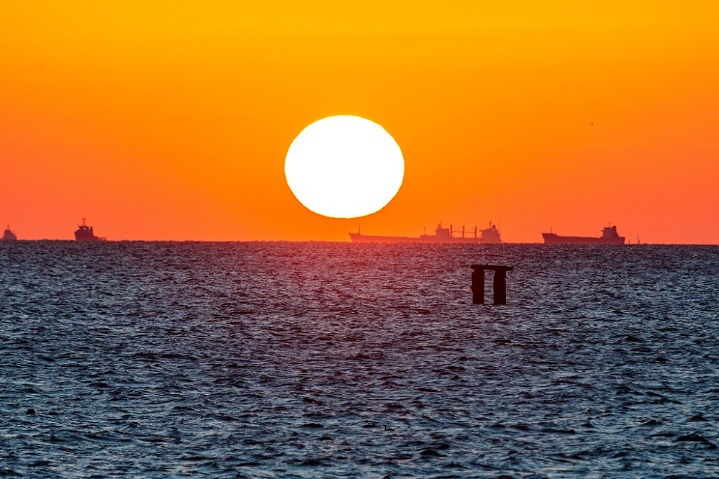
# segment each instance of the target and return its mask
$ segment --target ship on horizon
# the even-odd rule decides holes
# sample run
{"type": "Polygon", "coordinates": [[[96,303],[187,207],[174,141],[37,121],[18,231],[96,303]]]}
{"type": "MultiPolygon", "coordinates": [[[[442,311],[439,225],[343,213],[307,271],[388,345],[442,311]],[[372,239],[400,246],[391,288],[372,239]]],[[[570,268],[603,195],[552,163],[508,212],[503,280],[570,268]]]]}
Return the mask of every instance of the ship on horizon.
{"type": "Polygon", "coordinates": [[[74,233],[76,241],[105,241],[105,238],[101,237],[95,236],[92,226],[87,226],[84,217],[83,222],[74,233]]]}
{"type": "Polygon", "coordinates": [[[499,231],[495,224],[490,223],[488,228],[479,230],[475,225],[472,236],[467,236],[464,225],[460,231],[455,231],[452,226],[446,228],[440,223],[435,230],[435,235],[423,234],[417,237],[365,235],[359,231],[356,233],[349,232],[351,242],[360,243],[464,243],[497,244],[502,243],[499,231]]]}
{"type": "Polygon", "coordinates": [[[17,237],[15,233],[10,229],[9,225],[7,225],[1,240],[4,241],[16,241],[17,237]]]}
{"type": "Polygon", "coordinates": [[[567,236],[561,236],[551,232],[549,233],[542,233],[544,240],[544,244],[588,244],[595,245],[599,244],[608,245],[623,245],[625,242],[625,237],[620,236],[617,232],[616,226],[608,226],[603,228],[602,232],[602,236],[597,238],[593,237],[567,236]]]}

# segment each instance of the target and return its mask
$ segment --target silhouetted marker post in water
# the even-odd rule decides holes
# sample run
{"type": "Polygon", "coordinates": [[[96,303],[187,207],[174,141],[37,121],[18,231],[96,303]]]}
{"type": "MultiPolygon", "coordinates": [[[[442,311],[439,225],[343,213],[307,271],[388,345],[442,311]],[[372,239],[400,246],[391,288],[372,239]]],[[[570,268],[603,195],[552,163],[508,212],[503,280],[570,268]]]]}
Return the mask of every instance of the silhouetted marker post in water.
{"type": "Polygon", "coordinates": [[[485,271],[488,270],[494,271],[494,280],[493,284],[494,300],[495,305],[506,305],[506,272],[514,268],[509,266],[472,264],[471,267],[473,269],[472,278],[473,304],[484,304],[485,271]]]}

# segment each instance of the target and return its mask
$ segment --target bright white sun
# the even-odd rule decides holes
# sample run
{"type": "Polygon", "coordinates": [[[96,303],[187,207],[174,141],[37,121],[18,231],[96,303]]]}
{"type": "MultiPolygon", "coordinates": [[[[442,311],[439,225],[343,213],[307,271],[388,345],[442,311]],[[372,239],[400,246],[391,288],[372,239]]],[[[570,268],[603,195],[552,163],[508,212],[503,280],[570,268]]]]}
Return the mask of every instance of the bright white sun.
{"type": "Polygon", "coordinates": [[[368,215],[380,210],[389,203],[401,187],[404,174],[404,161],[400,148],[393,138],[378,124],[358,116],[333,116],[316,121],[305,128],[290,145],[285,162],[285,173],[288,185],[297,199],[310,210],[321,215],[337,218],[354,218],[368,215]]]}

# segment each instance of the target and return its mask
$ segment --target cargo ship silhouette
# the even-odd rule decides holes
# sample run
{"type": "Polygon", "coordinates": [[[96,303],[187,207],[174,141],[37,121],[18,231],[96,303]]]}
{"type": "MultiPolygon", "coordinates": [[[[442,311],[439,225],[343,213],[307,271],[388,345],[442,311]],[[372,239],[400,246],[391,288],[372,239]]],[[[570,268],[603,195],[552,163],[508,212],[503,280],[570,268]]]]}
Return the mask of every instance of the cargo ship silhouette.
{"type": "Polygon", "coordinates": [[[74,233],[76,241],[105,241],[105,238],[95,236],[92,226],[87,226],[84,217],[83,222],[74,233]]]}
{"type": "Polygon", "coordinates": [[[502,243],[499,231],[491,222],[489,228],[479,230],[475,227],[471,236],[467,236],[464,225],[460,231],[454,231],[452,226],[446,228],[440,223],[435,230],[435,234],[431,235],[423,234],[417,237],[389,236],[365,235],[358,231],[357,233],[349,233],[352,242],[361,243],[470,243],[493,244],[502,243]]]}
{"type": "Polygon", "coordinates": [[[549,233],[542,233],[545,244],[593,244],[616,245],[623,245],[625,241],[625,237],[619,236],[617,232],[616,226],[608,226],[604,228],[603,227],[602,236],[598,238],[590,237],[568,236],[561,236],[551,232],[549,233]]]}

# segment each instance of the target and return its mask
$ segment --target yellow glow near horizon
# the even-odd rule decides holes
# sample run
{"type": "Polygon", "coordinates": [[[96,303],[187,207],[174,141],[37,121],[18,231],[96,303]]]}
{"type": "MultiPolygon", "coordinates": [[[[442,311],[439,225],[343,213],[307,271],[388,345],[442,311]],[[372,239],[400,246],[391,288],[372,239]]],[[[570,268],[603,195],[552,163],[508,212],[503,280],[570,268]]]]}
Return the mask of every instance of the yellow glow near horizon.
{"type": "Polygon", "coordinates": [[[288,185],[297,199],[310,210],[324,216],[338,218],[353,218],[365,216],[379,211],[391,201],[401,187],[404,175],[404,161],[400,148],[393,138],[378,124],[357,116],[331,116],[313,123],[304,129],[291,144],[286,157],[285,172],[288,185]]]}

